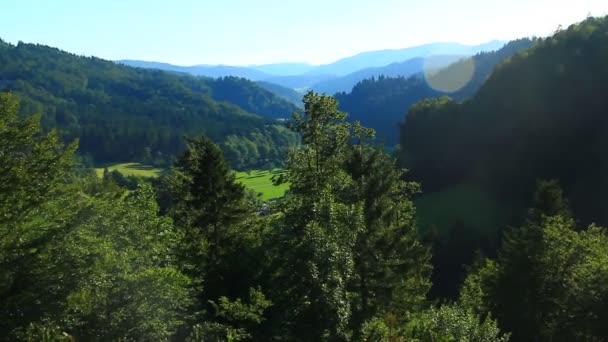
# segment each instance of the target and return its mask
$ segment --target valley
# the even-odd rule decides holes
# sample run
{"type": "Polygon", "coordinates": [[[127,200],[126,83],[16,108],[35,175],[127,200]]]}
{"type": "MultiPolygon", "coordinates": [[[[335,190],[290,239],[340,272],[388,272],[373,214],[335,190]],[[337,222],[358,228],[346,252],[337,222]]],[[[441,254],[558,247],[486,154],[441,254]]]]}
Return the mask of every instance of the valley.
{"type": "Polygon", "coordinates": [[[421,341],[520,342],[537,341],[604,341],[608,335],[608,99],[608,19],[604,6],[587,1],[549,6],[532,1],[489,3],[354,1],[260,2],[118,3],[111,0],[74,5],[8,2],[0,17],[0,165],[0,341],[100,341],[421,341]]]}

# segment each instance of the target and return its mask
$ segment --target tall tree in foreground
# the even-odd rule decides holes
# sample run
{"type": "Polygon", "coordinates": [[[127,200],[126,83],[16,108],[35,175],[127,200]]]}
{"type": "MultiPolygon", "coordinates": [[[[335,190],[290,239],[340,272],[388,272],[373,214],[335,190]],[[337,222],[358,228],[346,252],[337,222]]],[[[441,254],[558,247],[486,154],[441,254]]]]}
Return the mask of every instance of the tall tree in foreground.
{"type": "Polygon", "coordinates": [[[412,204],[409,196],[416,189],[416,185],[402,182],[393,161],[381,152],[373,149],[368,144],[373,138],[373,131],[345,121],[346,114],[337,110],[337,101],[331,97],[310,92],[304,96],[304,115],[295,114],[290,128],[301,134],[303,146],[289,153],[286,171],[282,180],[290,183],[290,192],[282,207],[282,217],[277,221],[276,238],[278,270],[275,274],[276,295],[273,319],[282,319],[282,328],[292,340],[341,340],[360,337],[362,324],[378,315],[390,314],[403,316],[424,298],[428,285],[429,268],[427,250],[416,241],[412,204]]]}
{"type": "MultiPolygon", "coordinates": [[[[352,203],[360,207],[361,213],[360,227],[353,250],[354,270],[350,283],[353,315],[351,323],[355,338],[359,338],[359,333],[365,322],[382,317],[386,324],[403,324],[410,313],[418,311],[430,286],[430,275],[431,271],[429,250],[418,241],[415,220],[415,209],[410,196],[420,190],[418,184],[402,181],[404,171],[396,168],[395,161],[381,150],[367,147],[362,140],[352,146],[346,168],[353,181],[352,203]],[[393,323],[387,321],[387,317],[397,317],[393,323]]],[[[354,131],[360,131],[359,126],[356,122],[354,131]]]]}
{"type": "Polygon", "coordinates": [[[291,128],[302,135],[302,147],[289,153],[283,181],[290,182],[289,196],[283,204],[282,216],[277,228],[276,256],[279,270],[273,282],[278,287],[273,291],[277,297],[272,301],[277,304],[273,311],[277,315],[271,319],[281,320],[281,334],[287,334],[288,339],[303,340],[325,340],[346,339],[348,335],[348,325],[351,310],[347,292],[347,284],[353,270],[352,248],[356,238],[356,232],[351,227],[358,226],[352,221],[358,218],[352,207],[340,202],[339,195],[350,187],[351,181],[343,167],[347,157],[348,144],[351,137],[349,124],[344,121],[346,115],[336,109],[337,102],[331,97],[310,92],[304,96],[304,115],[294,114],[291,128]]]}
{"type": "Polygon", "coordinates": [[[71,198],[75,193],[64,184],[70,173],[73,154],[77,146],[76,142],[66,146],[61,142],[57,130],[43,135],[38,115],[23,119],[17,117],[18,103],[17,98],[10,94],[0,93],[0,297],[0,335],[8,338],[14,329],[39,319],[46,310],[53,310],[53,305],[46,306],[49,301],[39,301],[44,295],[48,298],[62,295],[46,287],[53,280],[49,280],[43,255],[52,240],[66,233],[66,222],[76,215],[71,198]]]}
{"type": "Polygon", "coordinates": [[[175,236],[171,222],[157,215],[158,209],[152,189],[146,185],[130,193],[117,187],[106,186],[98,178],[80,179],[73,174],[72,159],[76,144],[65,146],[60,142],[57,132],[42,134],[37,117],[21,119],[16,116],[17,102],[12,96],[0,93],[0,169],[0,303],[0,340],[64,340],[68,337],[89,341],[124,340],[167,340],[183,322],[183,310],[190,300],[187,285],[190,281],[172,265],[175,236]]]}
{"type": "Polygon", "coordinates": [[[188,147],[169,174],[163,179],[164,189],[170,198],[169,211],[183,235],[179,259],[183,270],[198,284],[197,293],[198,311],[193,318],[194,323],[208,322],[198,327],[196,333],[207,337],[220,335],[226,338],[231,332],[238,331],[232,338],[246,335],[239,326],[242,322],[260,321],[259,315],[269,304],[260,290],[254,288],[253,280],[259,271],[254,265],[256,258],[252,255],[259,244],[259,237],[253,229],[257,223],[251,208],[246,199],[244,186],[236,182],[235,175],[224,158],[221,149],[208,138],[202,137],[189,140],[188,147]],[[250,313],[254,311],[258,312],[252,320],[250,313]],[[226,317],[248,317],[241,320],[226,317]],[[236,312],[232,312],[226,308],[234,309],[242,308],[236,312]],[[232,327],[226,328],[223,323],[232,327]]]}

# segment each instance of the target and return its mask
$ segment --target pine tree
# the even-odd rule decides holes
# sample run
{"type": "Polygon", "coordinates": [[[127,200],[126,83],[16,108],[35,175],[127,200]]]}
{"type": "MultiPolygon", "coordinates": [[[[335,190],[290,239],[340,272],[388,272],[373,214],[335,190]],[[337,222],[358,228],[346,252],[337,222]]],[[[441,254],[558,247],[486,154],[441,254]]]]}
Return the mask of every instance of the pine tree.
{"type": "Polygon", "coordinates": [[[162,180],[164,191],[170,196],[169,214],[183,234],[179,260],[185,273],[191,276],[195,283],[200,284],[196,288],[198,305],[194,310],[198,312],[193,319],[193,323],[223,321],[213,304],[222,298],[229,301],[240,300],[247,301],[250,294],[250,287],[254,288],[253,279],[259,270],[249,266],[255,263],[254,251],[259,242],[259,237],[252,231],[256,224],[251,207],[246,200],[244,186],[236,181],[235,175],[224,158],[221,149],[208,138],[201,137],[189,140],[188,147],[169,174],[162,180]]]}
{"type": "Polygon", "coordinates": [[[400,322],[404,322],[408,313],[417,310],[424,299],[430,285],[429,279],[431,270],[429,250],[418,242],[415,220],[415,211],[411,196],[419,190],[418,184],[402,181],[403,171],[395,168],[395,161],[379,149],[365,148],[361,143],[353,147],[346,167],[353,180],[354,190],[350,200],[362,205],[362,216],[361,225],[353,251],[354,259],[354,272],[350,284],[350,289],[353,293],[353,314],[352,327],[357,335],[365,322],[377,317],[394,316],[399,318],[400,322]]]}

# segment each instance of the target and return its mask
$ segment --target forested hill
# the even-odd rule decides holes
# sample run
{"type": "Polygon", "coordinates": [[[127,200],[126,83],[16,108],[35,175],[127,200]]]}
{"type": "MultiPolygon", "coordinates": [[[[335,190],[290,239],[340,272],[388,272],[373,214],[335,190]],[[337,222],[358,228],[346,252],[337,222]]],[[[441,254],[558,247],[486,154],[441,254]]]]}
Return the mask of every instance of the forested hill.
{"type": "Polygon", "coordinates": [[[21,114],[41,113],[45,128],[57,127],[63,131],[66,139],[80,138],[80,152],[91,157],[97,162],[121,161],[132,160],[159,163],[166,163],[184,148],[183,136],[207,135],[221,144],[234,167],[270,166],[281,160],[287,147],[295,142],[296,137],[276,121],[256,115],[249,112],[272,117],[289,117],[295,106],[250,82],[235,78],[211,80],[161,71],[132,68],[97,58],[79,56],[46,46],[20,43],[13,45],[2,42],[0,46],[0,91],[16,93],[21,100],[21,114]]]}
{"type": "MultiPolygon", "coordinates": [[[[205,81],[211,88],[211,94],[214,99],[218,101],[225,101],[236,105],[249,112],[273,119],[285,119],[290,118],[292,113],[298,111],[298,107],[292,102],[284,98],[274,94],[274,92],[262,85],[244,78],[232,77],[228,76],[215,79],[209,79],[205,81]]],[[[283,87],[277,85],[274,89],[283,87]]],[[[299,104],[301,104],[301,94],[300,97],[299,104]]]]}
{"type": "Polygon", "coordinates": [[[496,68],[493,74],[473,98],[461,105],[446,98],[423,101],[411,107],[401,131],[402,157],[416,179],[421,180],[427,190],[438,191],[455,184],[466,182],[475,184],[493,197],[512,207],[521,208],[538,178],[559,180],[571,202],[575,215],[585,222],[608,223],[608,213],[605,209],[608,191],[608,96],[608,18],[590,18],[539,42],[531,49],[518,54],[496,68]]]}
{"type": "MultiPolygon", "coordinates": [[[[471,80],[463,87],[454,93],[450,93],[432,88],[422,74],[416,75],[408,78],[400,77],[381,77],[364,80],[355,85],[350,93],[337,93],[336,97],[340,103],[340,109],[349,113],[349,120],[359,120],[365,125],[375,129],[380,140],[384,141],[386,145],[391,146],[398,143],[399,123],[403,118],[409,107],[414,103],[425,98],[449,95],[459,100],[469,97],[476,92],[490,75],[495,65],[506,58],[533,45],[533,40],[527,39],[521,39],[510,42],[498,51],[480,53],[472,57],[474,71],[471,80]]],[[[458,74],[464,65],[471,62],[466,59],[446,67],[433,77],[437,79],[449,79],[458,74]]]]}

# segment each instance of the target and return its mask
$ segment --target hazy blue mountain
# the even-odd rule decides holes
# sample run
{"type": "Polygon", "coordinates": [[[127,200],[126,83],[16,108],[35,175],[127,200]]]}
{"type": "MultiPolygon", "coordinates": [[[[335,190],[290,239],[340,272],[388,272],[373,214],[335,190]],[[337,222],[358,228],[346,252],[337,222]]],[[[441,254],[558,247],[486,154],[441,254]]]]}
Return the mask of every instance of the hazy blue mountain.
{"type": "Polygon", "coordinates": [[[250,68],[269,74],[277,76],[290,76],[303,74],[312,71],[316,66],[306,63],[273,63],[275,64],[253,65],[249,66],[250,68]]]}
{"type": "Polygon", "coordinates": [[[506,42],[495,40],[490,42],[478,45],[471,46],[457,43],[434,43],[411,47],[400,49],[391,49],[365,52],[349,57],[341,59],[335,62],[319,66],[310,72],[314,74],[325,74],[346,75],[365,68],[385,66],[395,62],[399,62],[418,57],[425,57],[435,55],[463,55],[470,56],[485,51],[493,51],[501,48],[506,42]]]}
{"type": "Polygon", "coordinates": [[[277,84],[286,87],[294,89],[298,91],[305,91],[310,88],[315,84],[332,79],[336,78],[338,76],[331,74],[315,74],[307,73],[307,74],[291,76],[274,76],[263,80],[265,81],[277,84]]]}
{"type": "Polygon", "coordinates": [[[196,75],[217,78],[217,77],[232,76],[246,78],[255,81],[265,79],[271,77],[270,75],[258,70],[247,67],[232,66],[224,65],[205,65],[183,66],[174,65],[166,63],[144,61],[132,60],[120,60],[119,63],[135,67],[157,69],[169,71],[180,72],[196,75]]]}
{"type": "MultiPolygon", "coordinates": [[[[503,46],[504,42],[495,40],[484,44],[472,46],[456,43],[435,43],[400,49],[371,51],[362,53],[327,64],[315,66],[304,63],[279,63],[249,66],[207,65],[179,66],[166,63],[131,60],[121,60],[117,62],[127,65],[144,68],[151,68],[170,71],[188,73],[196,75],[216,78],[220,77],[231,76],[246,78],[253,81],[264,81],[301,91],[309,89],[316,85],[329,80],[348,75],[363,69],[388,66],[389,71],[398,74],[413,74],[407,71],[391,71],[403,68],[407,70],[408,66],[389,66],[393,63],[400,63],[411,59],[442,55],[455,56],[471,56],[479,52],[496,50],[503,46]]],[[[327,86],[327,92],[332,93],[336,87],[339,91],[350,90],[353,84],[366,77],[352,76],[344,80],[335,81],[338,86],[327,86]],[[349,79],[357,79],[354,83],[349,79]]],[[[376,75],[373,71],[362,71],[362,75],[369,77],[376,75]]]]}
{"type": "Polygon", "coordinates": [[[321,93],[334,94],[340,92],[350,92],[355,85],[361,81],[369,78],[382,76],[395,77],[407,77],[422,72],[426,69],[428,71],[441,69],[467,56],[459,55],[441,55],[439,56],[431,56],[426,58],[420,57],[409,59],[403,62],[394,63],[381,67],[375,67],[363,69],[344,76],[317,83],[312,86],[312,89],[321,93]]]}
{"type": "Polygon", "coordinates": [[[496,65],[502,61],[530,47],[534,42],[529,39],[522,39],[509,42],[501,49],[491,52],[482,52],[451,64],[432,75],[432,79],[454,79],[454,75],[459,75],[466,65],[474,65],[474,70],[470,80],[461,88],[453,92],[435,89],[429,84],[428,79],[424,74],[418,74],[407,77],[393,77],[383,76],[372,79],[366,79],[357,83],[350,92],[343,92],[335,95],[340,104],[339,109],[349,113],[349,120],[357,120],[367,127],[375,129],[377,138],[382,141],[388,146],[393,146],[399,142],[399,125],[411,105],[425,98],[432,98],[447,95],[459,101],[463,101],[474,95],[492,73],[496,65]]]}
{"type": "Polygon", "coordinates": [[[303,94],[296,91],[291,88],[283,86],[269,82],[263,81],[256,81],[257,85],[273,93],[274,95],[284,99],[298,106],[302,106],[302,98],[303,94]]]}

